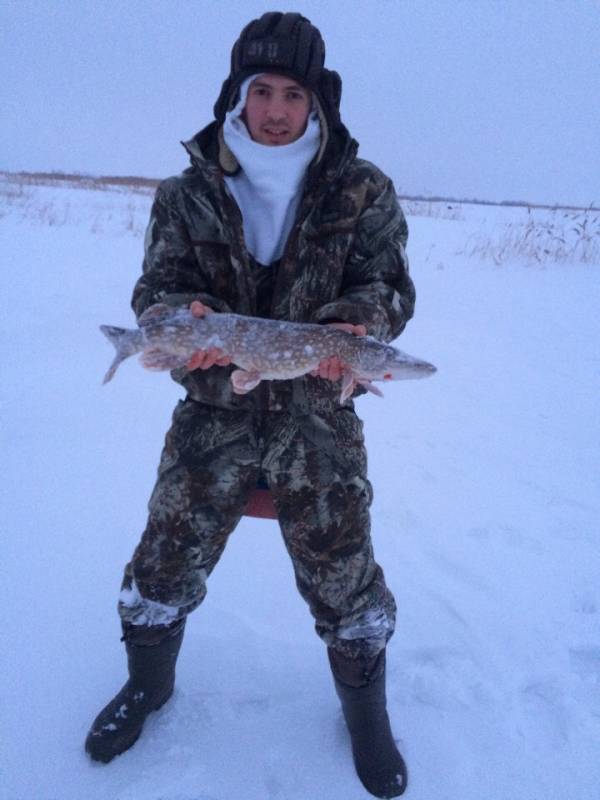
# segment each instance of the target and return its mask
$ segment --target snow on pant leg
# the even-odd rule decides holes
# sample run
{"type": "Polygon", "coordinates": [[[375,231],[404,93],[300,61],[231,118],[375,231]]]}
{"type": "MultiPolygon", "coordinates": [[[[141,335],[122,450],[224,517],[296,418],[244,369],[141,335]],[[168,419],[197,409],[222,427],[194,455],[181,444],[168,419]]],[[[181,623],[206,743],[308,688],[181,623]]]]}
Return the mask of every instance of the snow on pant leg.
{"type": "Polygon", "coordinates": [[[350,659],[370,660],[384,648],[394,629],[396,608],[394,598],[386,585],[382,569],[375,561],[370,534],[370,507],[373,491],[367,477],[367,461],[361,422],[352,410],[341,408],[332,413],[321,416],[309,415],[299,418],[285,414],[271,416],[265,433],[266,451],[263,465],[278,513],[282,534],[293,563],[298,588],[315,618],[317,632],[328,646],[350,659]]]}
{"type": "Polygon", "coordinates": [[[259,456],[256,421],[250,413],[213,408],[188,399],[179,403],[175,410],[171,427],[167,434],[158,472],[158,478],[149,502],[149,515],[146,528],[130,562],[126,567],[119,602],[119,613],[124,624],[138,625],[166,625],[183,618],[201,603],[206,593],[206,580],[222,554],[228,536],[238,523],[259,473],[259,456]]]}

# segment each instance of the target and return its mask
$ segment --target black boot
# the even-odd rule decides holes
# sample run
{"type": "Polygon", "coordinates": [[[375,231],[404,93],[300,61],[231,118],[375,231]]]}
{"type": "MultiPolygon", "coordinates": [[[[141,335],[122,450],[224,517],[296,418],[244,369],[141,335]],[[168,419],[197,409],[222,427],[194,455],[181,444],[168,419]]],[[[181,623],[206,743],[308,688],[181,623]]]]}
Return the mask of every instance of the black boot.
{"type": "Polygon", "coordinates": [[[122,689],[100,713],[94,721],[86,739],[85,748],[92,759],[106,763],[132,746],[138,738],[148,715],[159,708],[171,697],[174,687],[176,661],[183,637],[184,621],[179,621],[171,626],[124,626],[124,639],[128,657],[129,679],[122,689]]]}
{"type": "Polygon", "coordinates": [[[393,739],[386,707],[385,680],[385,649],[369,663],[346,659],[333,649],[329,649],[328,653],[337,691],[351,739],[354,761],[357,773],[365,788],[373,795],[380,798],[391,798],[399,796],[405,791],[407,783],[407,769],[393,739]]]}

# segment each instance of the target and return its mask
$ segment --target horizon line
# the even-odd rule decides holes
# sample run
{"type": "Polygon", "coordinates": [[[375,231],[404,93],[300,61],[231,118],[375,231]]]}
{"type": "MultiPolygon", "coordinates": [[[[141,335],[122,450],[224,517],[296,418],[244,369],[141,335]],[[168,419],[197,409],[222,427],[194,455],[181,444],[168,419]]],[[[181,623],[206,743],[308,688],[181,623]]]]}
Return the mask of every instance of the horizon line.
{"type": "MultiPolygon", "coordinates": [[[[94,184],[98,186],[119,185],[134,188],[156,188],[160,183],[162,179],[131,175],[93,175],[88,173],[74,172],[52,171],[45,172],[41,171],[32,172],[24,170],[13,171],[0,169],[0,175],[8,177],[17,177],[30,179],[41,182],[46,181],[60,181],[76,183],[82,183],[87,182],[92,184],[92,189],[94,184]]],[[[438,195],[408,194],[397,191],[397,195],[400,199],[418,202],[426,202],[464,204],[509,207],[516,207],[555,210],[560,209],[582,211],[598,210],[594,200],[587,206],[568,205],[531,202],[523,200],[507,200],[497,201],[485,199],[457,197],[438,195]]]]}

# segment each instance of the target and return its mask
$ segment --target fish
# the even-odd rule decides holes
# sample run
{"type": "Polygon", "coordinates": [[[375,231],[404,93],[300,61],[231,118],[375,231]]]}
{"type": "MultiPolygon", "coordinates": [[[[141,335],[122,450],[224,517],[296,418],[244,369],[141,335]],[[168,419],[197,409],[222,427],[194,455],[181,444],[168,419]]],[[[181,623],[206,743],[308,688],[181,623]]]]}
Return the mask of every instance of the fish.
{"type": "Polygon", "coordinates": [[[230,358],[236,367],[230,375],[234,393],[246,394],[264,380],[289,380],[314,371],[322,361],[337,356],[344,365],[341,384],[340,404],[352,394],[356,383],[379,396],[384,396],[374,382],[426,378],[437,372],[434,365],[369,336],[357,336],[329,325],[260,318],[224,312],[211,312],[202,317],[194,316],[188,307],[172,307],[162,303],[156,303],[139,316],[137,330],[101,325],[100,329],[116,348],[116,354],[103,380],[104,385],[112,379],[119,365],[131,356],[141,352],[140,361],[149,370],[171,370],[183,367],[196,351],[217,348],[230,358]]]}

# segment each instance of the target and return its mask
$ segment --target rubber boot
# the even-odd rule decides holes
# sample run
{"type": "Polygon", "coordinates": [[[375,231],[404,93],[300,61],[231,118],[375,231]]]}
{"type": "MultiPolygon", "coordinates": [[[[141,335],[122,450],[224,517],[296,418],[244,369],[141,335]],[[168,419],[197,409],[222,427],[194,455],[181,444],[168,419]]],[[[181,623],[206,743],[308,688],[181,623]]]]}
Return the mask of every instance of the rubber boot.
{"type": "Polygon", "coordinates": [[[350,734],[354,761],[357,773],[366,790],[378,798],[391,798],[399,796],[405,791],[407,783],[407,769],[394,741],[386,708],[385,675],[385,649],[369,663],[346,659],[333,649],[329,649],[328,653],[337,693],[341,701],[343,714],[350,734]]]}
{"type": "Polygon", "coordinates": [[[170,626],[140,626],[126,625],[123,629],[128,661],[129,679],[120,691],[96,717],[86,738],[85,749],[92,759],[107,763],[131,747],[139,737],[145,721],[149,714],[163,706],[173,693],[175,677],[175,666],[184,631],[184,621],[179,621],[170,626]]]}

